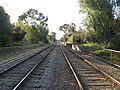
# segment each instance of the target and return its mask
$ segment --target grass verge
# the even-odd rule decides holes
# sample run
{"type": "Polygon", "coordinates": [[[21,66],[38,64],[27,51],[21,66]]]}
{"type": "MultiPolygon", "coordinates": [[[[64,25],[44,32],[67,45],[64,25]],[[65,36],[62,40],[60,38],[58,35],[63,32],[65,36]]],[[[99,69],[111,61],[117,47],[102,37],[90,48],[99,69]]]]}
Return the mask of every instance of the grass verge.
{"type": "Polygon", "coordinates": [[[3,62],[9,59],[16,57],[16,56],[29,51],[33,49],[37,48],[43,45],[44,44],[34,44],[32,45],[20,46],[6,47],[0,48],[0,62],[3,62]]]}

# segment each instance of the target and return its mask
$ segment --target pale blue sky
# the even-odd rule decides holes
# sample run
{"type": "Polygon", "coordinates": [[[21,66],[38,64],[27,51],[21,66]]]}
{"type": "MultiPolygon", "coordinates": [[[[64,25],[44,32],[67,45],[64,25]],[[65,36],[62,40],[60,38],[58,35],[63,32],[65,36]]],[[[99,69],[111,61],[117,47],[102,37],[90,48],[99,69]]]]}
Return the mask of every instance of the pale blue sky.
{"type": "Polygon", "coordinates": [[[49,31],[52,32],[56,32],[57,34],[57,35],[58,40],[61,36],[62,38],[63,32],[59,31],[59,26],[64,24],[66,23],[71,24],[69,23],[74,23],[78,26],[77,27],[81,25],[79,24],[83,22],[82,21],[84,17],[84,16],[79,14],[79,5],[77,0],[0,0],[0,5],[4,7],[5,11],[10,15],[11,22],[16,22],[19,15],[22,15],[24,11],[26,11],[31,8],[36,9],[40,12],[41,12],[46,16],[48,16],[48,23],[49,31]]]}

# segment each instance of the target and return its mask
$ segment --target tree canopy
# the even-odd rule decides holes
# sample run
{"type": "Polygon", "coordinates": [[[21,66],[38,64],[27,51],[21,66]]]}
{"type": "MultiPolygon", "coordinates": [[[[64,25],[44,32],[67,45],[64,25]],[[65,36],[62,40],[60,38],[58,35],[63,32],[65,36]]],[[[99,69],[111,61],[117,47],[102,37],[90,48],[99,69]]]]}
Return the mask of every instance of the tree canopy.
{"type": "Polygon", "coordinates": [[[120,30],[120,19],[118,19],[119,17],[118,18],[118,13],[116,13],[116,8],[120,7],[119,4],[120,6],[120,1],[118,0],[79,0],[80,6],[80,12],[85,13],[87,13],[86,22],[85,21],[87,28],[88,32],[95,32],[93,33],[88,33],[91,34],[91,38],[95,38],[90,40],[93,40],[94,42],[103,43],[107,43],[105,44],[111,43],[112,38],[114,38],[120,30]]]}
{"type": "Polygon", "coordinates": [[[43,24],[43,25],[47,26],[46,22],[48,21],[48,17],[43,15],[44,14],[37,11],[39,10],[34,9],[30,9],[26,12],[25,12],[20,16],[19,17],[20,20],[27,24],[31,26],[34,25],[38,24],[42,22],[43,24]]]}
{"type": "Polygon", "coordinates": [[[51,32],[48,36],[48,40],[51,42],[55,42],[56,40],[56,33],[55,32],[51,32]]]}
{"type": "Polygon", "coordinates": [[[13,29],[12,38],[13,42],[17,42],[22,41],[22,40],[24,37],[26,33],[24,29],[23,31],[20,26],[17,26],[13,24],[13,28],[11,29],[13,29]]]}
{"type": "Polygon", "coordinates": [[[12,41],[12,27],[10,21],[10,16],[5,12],[3,7],[1,5],[0,7],[0,46],[5,47],[6,46],[10,46],[12,41]]]}
{"type": "Polygon", "coordinates": [[[63,24],[63,25],[59,27],[59,30],[64,32],[65,33],[62,39],[62,41],[69,43],[75,43],[75,39],[76,35],[74,34],[78,31],[74,30],[76,29],[76,25],[73,23],[69,24],[63,24]]]}
{"type": "Polygon", "coordinates": [[[47,41],[47,36],[49,31],[47,30],[49,30],[47,26],[49,25],[46,23],[48,21],[48,17],[43,15],[43,14],[34,9],[30,9],[26,12],[24,12],[20,17],[19,15],[18,24],[21,28],[25,29],[26,33],[25,38],[27,40],[31,40],[33,44],[34,43],[37,43],[38,41],[47,42],[48,40],[47,41]]]}

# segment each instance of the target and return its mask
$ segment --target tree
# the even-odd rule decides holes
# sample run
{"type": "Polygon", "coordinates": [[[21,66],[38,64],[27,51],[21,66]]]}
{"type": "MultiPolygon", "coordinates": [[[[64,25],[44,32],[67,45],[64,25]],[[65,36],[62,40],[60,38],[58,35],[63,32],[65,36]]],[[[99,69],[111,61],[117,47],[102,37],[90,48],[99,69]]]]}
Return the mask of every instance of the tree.
{"type": "Polygon", "coordinates": [[[43,26],[47,26],[46,22],[48,21],[48,17],[43,15],[42,13],[38,12],[39,11],[34,9],[30,9],[26,12],[24,12],[20,17],[19,15],[19,19],[30,26],[35,25],[41,22],[45,25],[43,26]]]}
{"type": "Polygon", "coordinates": [[[18,18],[18,22],[15,24],[21,28],[22,31],[23,29],[26,33],[24,37],[24,40],[29,40],[27,41],[31,40],[31,35],[30,26],[25,23],[24,23],[19,19],[21,18],[18,18]]]}
{"type": "Polygon", "coordinates": [[[111,41],[112,42],[110,48],[117,49],[115,50],[120,50],[120,32],[118,33],[117,34],[111,41]]]}
{"type": "Polygon", "coordinates": [[[0,46],[5,47],[6,46],[10,46],[12,42],[12,27],[10,22],[10,18],[8,14],[5,12],[3,7],[1,5],[0,8],[0,46]]]}
{"type": "Polygon", "coordinates": [[[64,25],[59,27],[59,30],[65,32],[63,33],[67,33],[69,25],[70,24],[64,24],[64,25]]]}
{"type": "Polygon", "coordinates": [[[81,10],[80,8],[81,13],[82,12],[87,13],[86,21],[87,29],[90,33],[91,31],[94,32],[93,34],[97,35],[95,36],[92,35],[95,39],[92,40],[97,40],[96,42],[107,44],[110,43],[111,39],[115,37],[114,36],[118,33],[115,32],[118,32],[118,26],[116,29],[116,24],[115,20],[116,21],[114,12],[117,11],[113,8],[116,7],[118,7],[118,4],[117,4],[119,0],[79,0],[81,10]]]}
{"type": "Polygon", "coordinates": [[[13,29],[12,38],[13,42],[17,42],[22,41],[22,40],[24,37],[26,33],[24,30],[21,30],[21,27],[13,25],[13,29]]]}
{"type": "Polygon", "coordinates": [[[48,43],[48,41],[47,36],[49,32],[49,28],[48,27],[44,27],[44,24],[42,23],[41,22],[39,26],[38,24],[38,28],[39,32],[38,30],[39,34],[39,37],[38,37],[40,41],[45,42],[43,43],[48,43]]]}
{"type": "Polygon", "coordinates": [[[51,32],[48,36],[48,40],[51,42],[55,42],[56,40],[56,33],[55,32],[51,32]]]}
{"type": "Polygon", "coordinates": [[[34,9],[30,9],[26,12],[25,12],[20,16],[19,17],[18,21],[21,26],[25,28],[26,28],[26,33],[25,37],[27,40],[31,40],[33,44],[34,43],[37,43],[38,41],[47,42],[48,28],[47,26],[49,25],[46,23],[48,21],[48,17],[43,15],[43,14],[38,12],[38,11],[34,9]]]}
{"type": "Polygon", "coordinates": [[[76,25],[73,23],[69,24],[64,24],[64,25],[59,27],[59,30],[64,32],[65,33],[63,38],[61,39],[69,43],[75,43],[74,37],[75,39],[76,35],[75,37],[76,30],[74,29],[76,29],[76,25]]]}

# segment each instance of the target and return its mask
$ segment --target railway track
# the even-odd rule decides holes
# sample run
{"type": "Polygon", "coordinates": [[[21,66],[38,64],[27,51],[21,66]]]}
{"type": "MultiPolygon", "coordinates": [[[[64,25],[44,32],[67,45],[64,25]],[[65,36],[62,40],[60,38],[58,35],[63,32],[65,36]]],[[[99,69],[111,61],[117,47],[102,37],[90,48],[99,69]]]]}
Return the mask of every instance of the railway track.
{"type": "Polygon", "coordinates": [[[116,80],[112,77],[110,76],[99,68],[94,65],[85,59],[84,59],[74,52],[74,55],[72,51],[71,53],[68,49],[64,48],[63,49],[61,48],[64,54],[64,56],[67,60],[70,66],[71,70],[74,70],[74,72],[72,71],[78,82],[78,83],[80,90],[120,90],[120,82],[116,80]]]}
{"type": "MultiPolygon", "coordinates": [[[[74,76],[72,75],[73,76],[66,75],[69,76],[64,79],[62,80],[60,79],[64,77],[61,77],[61,74],[57,74],[58,73],[62,73],[61,71],[55,73],[58,75],[56,78],[53,77],[56,75],[53,75],[53,72],[52,73],[50,69],[54,69],[56,68],[51,68],[51,66],[54,67],[53,64],[54,63],[55,63],[55,67],[58,66],[60,66],[56,64],[56,59],[54,58],[57,54],[55,53],[58,53],[62,55],[60,48],[57,45],[49,54],[44,60],[44,61],[37,66],[34,70],[18,88],[17,86],[17,90],[78,90],[74,88],[76,88],[75,85],[77,85],[75,80],[71,78],[70,77],[74,76]],[[47,73],[48,77],[45,76],[46,74],[47,69],[50,70],[50,73],[47,73]],[[58,81],[57,82],[54,82],[52,81],[54,78],[55,80],[56,81],[57,78],[58,81]],[[67,86],[70,86],[68,87],[66,87],[64,86],[68,84],[71,84],[67,86]],[[63,86],[60,84],[60,82],[64,83],[63,86]],[[71,80],[67,80],[68,78],[68,77],[72,80],[70,81],[71,80]],[[52,78],[48,76],[52,75],[52,78]],[[72,87],[74,89],[71,89],[72,87]],[[50,74],[51,72],[52,74],[50,74]],[[71,88],[69,87],[71,86],[71,88]],[[50,65],[51,64],[53,65],[50,65]],[[46,78],[48,79],[45,79],[46,78]]],[[[56,57],[58,58],[57,60],[61,58],[62,57],[56,57]]],[[[65,67],[67,66],[63,65],[61,65],[65,67]]],[[[62,58],[64,58],[63,55],[62,58]]],[[[59,62],[58,64],[61,62],[57,61],[59,62]]],[[[58,69],[60,70],[60,68],[58,69]]],[[[69,69],[68,70],[69,72],[69,69]]]]}
{"type": "MultiPolygon", "coordinates": [[[[19,87],[25,82],[26,82],[26,78],[28,81],[30,74],[32,77],[33,74],[37,74],[38,69],[39,71],[38,66],[41,62],[42,64],[42,62],[47,55],[53,50],[54,46],[50,46],[44,49],[39,52],[38,52],[34,55],[33,55],[25,60],[19,63],[18,63],[11,67],[6,69],[0,73],[0,90],[15,90],[19,89],[19,87]],[[32,75],[31,74],[32,72],[32,75]]],[[[41,73],[42,74],[44,70],[44,66],[42,66],[40,71],[41,73]]],[[[22,90],[24,89],[20,89],[21,90],[22,90]]],[[[26,90],[28,90],[27,88],[26,90]]]]}
{"type": "Polygon", "coordinates": [[[95,53],[90,52],[90,51],[85,49],[82,47],[80,47],[81,50],[80,54],[79,52],[75,52],[77,53],[81,55],[82,57],[82,55],[85,56],[83,55],[90,56],[92,55],[93,56],[100,61],[101,61],[110,65],[116,68],[119,68],[120,70],[120,65],[118,65],[107,60],[101,58],[95,55],[93,54],[95,53]]]}
{"type": "Polygon", "coordinates": [[[120,90],[120,83],[112,77],[111,77],[104,72],[99,68],[95,66],[91,63],[74,52],[71,52],[67,49],[63,47],[60,51],[59,45],[58,47],[57,45],[55,49],[54,46],[47,46],[49,47],[42,50],[34,55],[28,58],[22,62],[11,67],[6,69],[0,73],[0,90],[39,90],[57,90],[55,89],[64,90],[120,90]],[[72,73],[70,73],[66,63],[65,63],[64,56],[66,60],[67,58],[67,61],[72,72],[72,73]],[[64,63],[61,65],[55,65],[57,64],[61,63],[59,62],[64,63]],[[46,73],[46,68],[48,72],[49,70],[49,73],[46,73]],[[63,68],[61,69],[60,67],[65,67],[63,68]],[[48,77],[47,77],[44,75],[48,75],[48,77]],[[75,78],[73,77],[74,74],[75,78]],[[48,85],[46,84],[51,83],[48,85]],[[56,86],[57,84],[57,87],[53,87],[56,86]],[[57,70],[57,72],[54,71],[57,70]],[[66,71],[67,68],[67,73],[66,71]],[[63,70],[61,71],[58,70],[63,70]],[[60,75],[58,76],[55,75],[60,75]],[[48,81],[46,80],[49,79],[48,81]],[[55,79],[53,80],[50,79],[55,79]],[[73,89],[70,88],[75,88],[73,89]],[[53,49],[54,47],[54,51],[53,49]],[[57,78],[57,82],[56,80],[57,78]],[[75,80],[76,78],[76,82],[75,80]]]}
{"type": "MultiPolygon", "coordinates": [[[[81,55],[80,56],[81,58],[87,59],[87,60],[98,67],[111,76],[111,77],[115,78],[118,81],[120,82],[120,65],[115,64],[107,60],[105,60],[98,57],[97,56],[95,56],[93,54],[91,54],[92,56],[89,55],[88,53],[84,52],[83,50],[82,53],[76,52],[81,55]],[[84,53],[82,54],[82,53],[84,53]]],[[[71,50],[71,49],[70,49],[71,50]]],[[[72,51],[73,51],[73,50],[72,51]]]]}

